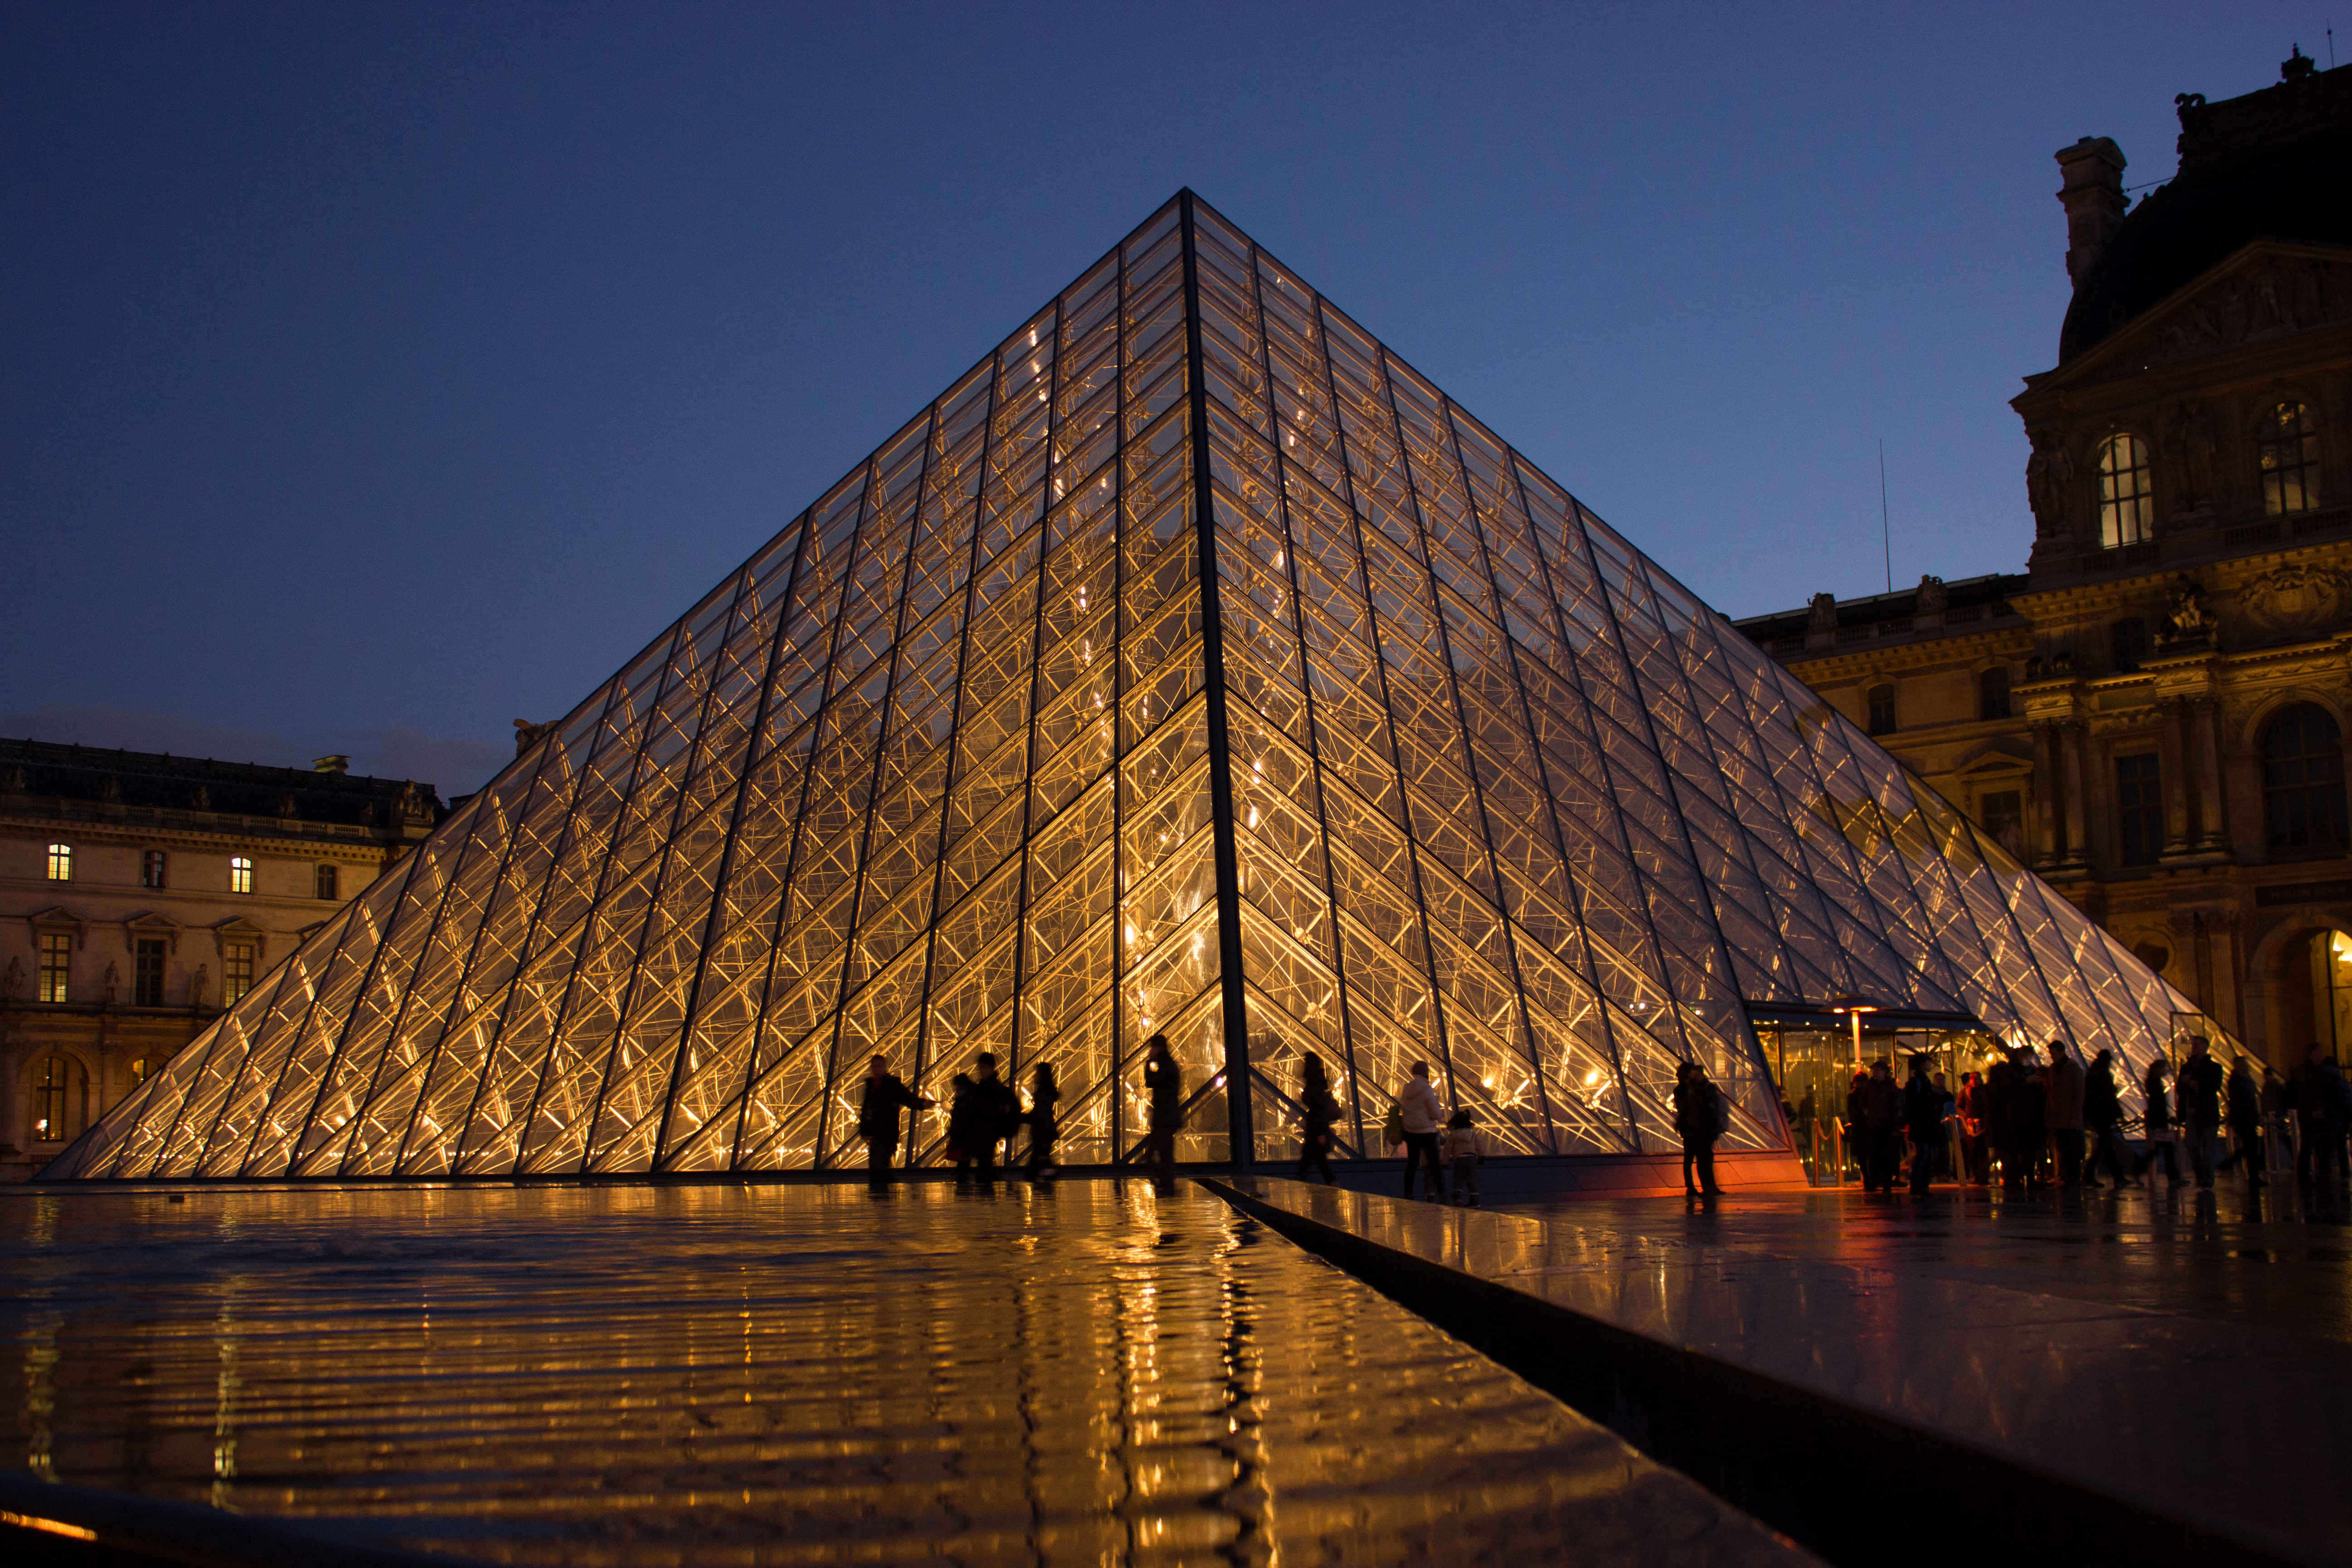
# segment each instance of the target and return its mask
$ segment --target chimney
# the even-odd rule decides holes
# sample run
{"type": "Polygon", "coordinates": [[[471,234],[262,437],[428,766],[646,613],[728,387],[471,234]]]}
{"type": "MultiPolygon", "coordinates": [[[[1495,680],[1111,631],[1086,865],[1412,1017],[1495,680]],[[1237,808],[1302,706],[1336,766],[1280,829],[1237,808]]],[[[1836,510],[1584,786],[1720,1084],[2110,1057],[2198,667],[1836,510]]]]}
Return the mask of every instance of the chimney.
{"type": "Polygon", "coordinates": [[[348,773],[349,761],[348,755],[333,754],[314,759],[313,767],[316,773],[333,775],[342,775],[348,773]]]}
{"type": "Polygon", "coordinates": [[[2121,181],[2126,161],[2112,138],[2086,136],[2054,155],[2062,169],[2063,184],[2058,196],[2067,215],[2069,244],[2065,261],[2070,279],[2078,287],[2098,260],[2127,211],[2121,181]]]}

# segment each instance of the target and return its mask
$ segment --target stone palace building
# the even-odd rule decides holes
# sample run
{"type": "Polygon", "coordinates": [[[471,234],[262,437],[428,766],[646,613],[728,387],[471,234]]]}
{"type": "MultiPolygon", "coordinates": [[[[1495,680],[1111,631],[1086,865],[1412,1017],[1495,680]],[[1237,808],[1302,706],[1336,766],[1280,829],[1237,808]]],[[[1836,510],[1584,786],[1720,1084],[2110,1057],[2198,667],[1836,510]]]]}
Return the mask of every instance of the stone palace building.
{"type": "Polygon", "coordinates": [[[22,741],[0,741],[0,1180],[21,1178],[38,1167],[242,995],[299,942],[425,837],[444,811],[432,785],[349,775],[341,756],[323,758],[309,772],[22,741]]]}
{"type": "Polygon", "coordinates": [[[2058,153],[2073,289],[2054,368],[2030,376],[2014,404],[2032,444],[2026,479],[2036,536],[2025,571],[1911,589],[1742,620],[1741,627],[2192,997],[2226,1030],[2276,1065],[2298,1060],[2308,1040],[2352,1053],[2352,858],[2348,858],[2344,744],[2352,725],[2352,68],[2323,72],[2297,53],[2275,86],[2219,103],[2180,95],[2178,175],[2130,206],[2124,154],[2111,139],[2087,137],[2058,153]]]}

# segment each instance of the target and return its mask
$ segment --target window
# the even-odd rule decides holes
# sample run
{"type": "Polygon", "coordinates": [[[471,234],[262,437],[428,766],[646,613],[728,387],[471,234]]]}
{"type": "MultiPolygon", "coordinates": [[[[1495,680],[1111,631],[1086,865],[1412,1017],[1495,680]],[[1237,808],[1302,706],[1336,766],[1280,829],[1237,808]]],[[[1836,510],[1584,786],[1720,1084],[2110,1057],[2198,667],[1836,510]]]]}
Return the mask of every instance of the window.
{"type": "Polygon", "coordinates": [[[2168,949],[2158,943],[2143,942],[2133,946],[2132,952],[2148,969],[2161,974],[2170,962],[2170,953],[2168,949]]]}
{"type": "Polygon", "coordinates": [[[142,866],[142,886],[150,889],[164,889],[167,885],[167,857],[165,851],[151,849],[143,853],[142,866]]]}
{"type": "Polygon", "coordinates": [[[2137,670],[2147,655],[2147,624],[2142,617],[2134,616],[2121,619],[2112,624],[2110,630],[2110,668],[2115,673],[2128,673],[2137,670]]]}
{"type": "Polygon", "coordinates": [[[68,844],[52,843],[47,847],[47,878],[53,881],[68,881],[71,879],[73,849],[68,844]]]}
{"type": "Polygon", "coordinates": [[[2022,823],[2021,791],[2001,791],[1982,795],[1979,803],[1979,819],[1987,836],[2013,854],[2022,852],[2022,823]]]}
{"type": "Polygon", "coordinates": [[[250,858],[239,856],[230,859],[230,889],[233,893],[249,894],[254,891],[253,862],[250,858]]]}
{"type": "Polygon", "coordinates": [[[67,1058],[54,1056],[45,1058],[37,1070],[34,1085],[32,1137],[37,1142],[60,1142],[79,1134],[87,1111],[87,1073],[67,1058]]]}
{"type": "Polygon", "coordinates": [[[2163,807],[2158,756],[2151,753],[2116,759],[2118,801],[2118,821],[2122,863],[2127,866],[2155,865],[2161,856],[2164,839],[2163,807]]]}
{"type": "Polygon", "coordinates": [[[2010,671],[2004,667],[1992,667],[1981,672],[1979,678],[1979,720],[2006,720],[2011,716],[2010,688],[2010,671]]]}
{"type": "Polygon", "coordinates": [[[143,1083],[152,1071],[152,1064],[150,1058],[142,1057],[129,1063],[125,1070],[128,1080],[127,1088],[135,1088],[143,1083]]]}
{"type": "Polygon", "coordinates": [[[132,1000],[136,1006],[163,1006],[166,960],[166,943],[163,940],[142,938],[135,942],[132,1000]]]}
{"type": "Polygon", "coordinates": [[[2341,853],[2347,844],[2342,739],[2336,721],[2322,707],[2306,703],[2288,707],[2272,719],[2261,738],[2266,844],[2273,853],[2341,853]]]}
{"type": "Polygon", "coordinates": [[[68,1000],[72,936],[64,932],[42,932],[38,938],[37,999],[44,1003],[63,1003],[68,1000]]]}
{"type": "Polygon", "coordinates": [[[2304,404],[2282,403],[2265,414],[2258,436],[2259,464],[2266,514],[2273,516],[2311,510],[2318,505],[2318,437],[2304,404]]]}
{"type": "Polygon", "coordinates": [[[1874,736],[1891,733],[1896,730],[1895,687],[1888,683],[1869,688],[1866,696],[1868,733],[1874,736]]]}
{"type": "Polygon", "coordinates": [[[234,1005],[252,989],[255,975],[256,948],[254,942],[233,941],[225,944],[224,963],[223,1003],[225,1006],[234,1005]]]}
{"type": "Polygon", "coordinates": [[[319,900],[332,900],[338,899],[339,876],[337,867],[331,864],[320,864],[315,868],[315,894],[319,900]]]}
{"type": "Polygon", "coordinates": [[[2099,449],[2099,507],[2102,546],[2110,547],[2144,542],[2153,537],[2155,502],[2147,447],[2137,437],[2121,433],[2109,437],[2099,449]]]}

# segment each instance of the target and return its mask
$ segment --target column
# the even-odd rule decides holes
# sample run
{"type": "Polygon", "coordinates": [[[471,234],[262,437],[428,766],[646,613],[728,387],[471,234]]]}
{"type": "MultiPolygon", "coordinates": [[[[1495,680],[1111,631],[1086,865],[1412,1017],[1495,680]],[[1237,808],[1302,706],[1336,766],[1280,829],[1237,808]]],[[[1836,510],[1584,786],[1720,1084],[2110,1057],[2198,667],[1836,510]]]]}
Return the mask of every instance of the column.
{"type": "Polygon", "coordinates": [[[2063,864],[2070,866],[2087,866],[2090,862],[2087,825],[2084,805],[2084,724],[2077,721],[2065,723],[2059,737],[2063,782],[2065,839],[2063,864]]]}
{"type": "Polygon", "coordinates": [[[2165,841],[2163,853],[2168,858],[2186,852],[2189,843],[2189,807],[2190,790],[2187,762],[2183,704],[2178,700],[2168,700],[2163,703],[2159,752],[2165,814],[2165,841]]]}
{"type": "Polygon", "coordinates": [[[2032,864],[2043,868],[2051,867],[2057,859],[2057,817],[2060,790],[2053,752],[2053,727],[2044,721],[2032,724],[2034,811],[2032,864]]]}
{"type": "Polygon", "coordinates": [[[2198,841],[2200,847],[2221,850],[2229,849],[2229,835],[2222,796],[2218,700],[2209,695],[2194,700],[2190,733],[2196,758],[2196,773],[2200,809],[2198,841]]]}

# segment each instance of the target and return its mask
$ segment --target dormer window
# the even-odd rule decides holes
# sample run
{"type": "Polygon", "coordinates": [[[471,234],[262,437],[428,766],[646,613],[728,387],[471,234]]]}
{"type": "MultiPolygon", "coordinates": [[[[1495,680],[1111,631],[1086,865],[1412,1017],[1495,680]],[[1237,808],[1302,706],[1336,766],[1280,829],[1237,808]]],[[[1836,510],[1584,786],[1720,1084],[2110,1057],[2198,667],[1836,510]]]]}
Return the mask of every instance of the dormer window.
{"type": "Polygon", "coordinates": [[[2155,501],[2147,448],[2137,437],[2122,432],[2111,437],[2099,447],[2099,510],[2102,547],[2110,548],[2145,542],[2154,537],[2155,501]]]}
{"type": "Polygon", "coordinates": [[[2258,436],[2258,458],[2266,515],[2276,516],[2304,512],[2318,507],[2318,435],[2303,403],[2280,403],[2265,414],[2258,436]]]}

